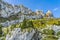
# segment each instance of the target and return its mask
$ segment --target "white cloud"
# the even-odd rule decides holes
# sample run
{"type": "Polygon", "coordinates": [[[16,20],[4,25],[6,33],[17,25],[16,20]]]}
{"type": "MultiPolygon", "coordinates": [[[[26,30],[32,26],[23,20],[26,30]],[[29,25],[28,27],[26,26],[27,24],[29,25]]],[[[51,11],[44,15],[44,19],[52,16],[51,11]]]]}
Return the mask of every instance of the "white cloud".
{"type": "Polygon", "coordinates": [[[59,9],[57,8],[52,9],[55,11],[59,9]]]}

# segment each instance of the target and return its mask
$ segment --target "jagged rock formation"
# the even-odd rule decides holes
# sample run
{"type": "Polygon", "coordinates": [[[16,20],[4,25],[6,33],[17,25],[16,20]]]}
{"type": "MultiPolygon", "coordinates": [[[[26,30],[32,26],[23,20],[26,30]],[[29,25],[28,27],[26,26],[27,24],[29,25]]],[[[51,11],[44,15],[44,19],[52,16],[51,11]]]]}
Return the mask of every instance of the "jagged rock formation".
{"type": "MultiPolygon", "coordinates": [[[[14,28],[12,31],[9,31],[9,34],[6,35],[6,38],[5,38],[6,40],[42,40],[45,39],[48,36],[50,37],[51,36],[52,37],[52,39],[50,38],[49,39],[53,40],[54,39],[54,40],[60,40],[60,36],[57,38],[57,35],[56,34],[57,34],[57,31],[60,31],[59,27],[60,28],[60,26],[53,25],[51,27],[47,27],[40,30],[36,30],[32,28],[30,30],[27,28],[27,29],[24,29],[23,30],[21,28],[14,28]],[[48,30],[52,30],[55,31],[54,34],[53,33],[54,37],[53,36],[51,36],[51,34],[45,34],[45,33],[41,33],[46,31],[48,33],[53,31],[50,31],[48,32],[48,30]],[[45,30],[45,29],[48,29],[48,30],[45,30]],[[42,30],[45,30],[45,31],[42,30]],[[58,28],[56,29],[56,28],[58,28]],[[56,38],[55,38],[56,37],[56,38]]],[[[47,40],[48,40],[48,37],[47,40]]]]}
{"type": "Polygon", "coordinates": [[[43,18],[44,16],[44,14],[42,10],[36,10],[36,14],[39,18],[43,18]]]}
{"type": "MultiPolygon", "coordinates": [[[[0,19],[1,19],[0,22],[3,22],[3,23],[1,23],[2,25],[8,26],[8,23],[10,25],[10,22],[11,24],[16,24],[16,23],[19,23],[19,21],[24,19],[24,15],[30,15],[30,13],[32,13],[31,9],[29,9],[23,6],[23,5],[12,5],[5,2],[4,1],[0,1],[0,19]],[[18,21],[18,22],[15,22],[18,21]],[[14,20],[12,21],[12,20],[14,20]],[[16,20],[16,21],[15,20],[16,20]],[[14,21],[14,22],[13,22],[14,21]]],[[[27,19],[29,16],[27,16],[27,19]]],[[[32,18],[30,17],[30,18],[32,18]]]]}
{"type": "Polygon", "coordinates": [[[46,17],[51,17],[49,18],[53,17],[53,15],[51,11],[49,9],[46,13],[46,17]]]}
{"type": "Polygon", "coordinates": [[[57,26],[55,25],[51,28],[57,33],[59,30],[60,32],[60,26],[57,26]]]}
{"type": "Polygon", "coordinates": [[[31,40],[41,40],[42,38],[42,37],[41,33],[38,32],[40,31],[36,30],[31,40]]]}
{"type": "Polygon", "coordinates": [[[31,39],[35,32],[34,29],[30,30],[30,32],[27,31],[27,29],[23,31],[22,32],[20,28],[15,28],[11,33],[11,35],[8,35],[6,36],[6,40],[31,40],[31,39]]]}
{"type": "Polygon", "coordinates": [[[22,5],[13,5],[6,3],[2,1],[0,1],[1,10],[0,11],[0,16],[6,18],[7,18],[12,15],[18,14],[20,12],[24,14],[28,14],[32,12],[31,10],[27,8],[22,5]]]}
{"type": "MultiPolygon", "coordinates": [[[[0,40],[3,39],[3,40],[43,40],[44,38],[45,40],[47,39],[48,40],[48,38],[51,40],[60,40],[60,36],[59,35],[60,35],[60,33],[58,33],[60,31],[60,26],[56,26],[57,24],[60,25],[60,23],[58,23],[59,22],[58,19],[57,20],[51,19],[51,20],[46,20],[46,19],[44,19],[44,17],[49,18],[53,17],[53,15],[52,12],[49,9],[45,15],[44,12],[42,10],[37,10],[36,12],[34,12],[30,9],[23,6],[23,5],[13,5],[3,2],[2,0],[0,0],[0,24],[2,24],[2,26],[7,26],[7,27],[4,27],[1,29],[3,33],[3,36],[0,38],[0,40]],[[42,20],[39,21],[39,20],[32,20],[34,23],[33,24],[29,24],[33,22],[28,22],[28,20],[27,20],[28,23],[26,23],[27,27],[25,28],[24,26],[21,26],[23,22],[25,16],[26,19],[42,19],[42,20]],[[18,25],[15,25],[14,26],[12,24],[18,24],[18,25]],[[18,24],[18,23],[22,22],[21,24],[18,24]],[[12,26],[9,26],[9,25],[12,25],[12,26]],[[21,27],[24,27],[24,28],[21,28],[21,27]],[[56,34],[58,33],[59,35],[56,34]],[[33,27],[31,25],[33,25],[33,27]],[[53,36],[55,36],[54,38],[53,36]],[[2,38],[5,38],[5,39],[2,38]],[[16,18],[18,18],[16,19],[16,18]],[[4,21],[4,20],[6,20],[4,21]],[[42,21],[42,20],[44,20],[42,21]],[[54,24],[54,23],[56,23],[54,24]],[[28,25],[30,25],[28,26],[28,25]],[[30,29],[30,28],[32,28],[30,29]],[[43,30],[45,30],[43,31],[43,30]],[[52,35],[54,35],[52,36],[52,35]],[[56,37],[56,36],[58,36],[56,37]],[[50,38],[50,37],[52,37],[50,38]],[[57,38],[57,37],[59,37],[57,38]],[[43,19],[42,18],[43,18],[43,19]],[[2,21],[3,21],[3,22],[2,21]],[[56,25],[55,24],[56,24],[56,25]],[[48,25],[48,26],[47,25],[48,25]],[[52,26],[51,25],[52,25],[52,26]],[[47,27],[46,26],[47,26],[47,27]],[[51,26],[51,27],[50,27],[51,26]],[[29,28],[29,29],[28,29],[29,28]],[[47,29],[47,30],[46,30],[47,29]],[[47,36],[48,36],[48,37],[47,36]],[[56,37],[56,38],[55,37],[56,37]]],[[[29,20],[29,21],[31,21],[29,20]]]]}
{"type": "MultiPolygon", "coordinates": [[[[2,1],[0,1],[0,17],[7,18],[12,16],[15,15],[19,16],[20,17],[24,15],[25,16],[29,19],[34,18],[36,19],[37,18],[45,17],[43,16],[45,15],[43,11],[39,10],[38,10],[35,12],[34,12],[30,9],[26,7],[25,7],[22,5],[13,5],[6,3],[2,1]],[[19,14],[19,13],[20,13],[21,14],[19,14]],[[18,14],[18,15],[17,15],[17,14],[18,14]]],[[[47,17],[51,17],[52,15],[51,11],[48,10],[48,12],[46,14],[47,17]]]]}
{"type": "Polygon", "coordinates": [[[10,25],[20,23],[24,21],[20,19],[18,20],[7,21],[3,23],[2,24],[1,22],[2,26],[6,27],[10,25]]]}

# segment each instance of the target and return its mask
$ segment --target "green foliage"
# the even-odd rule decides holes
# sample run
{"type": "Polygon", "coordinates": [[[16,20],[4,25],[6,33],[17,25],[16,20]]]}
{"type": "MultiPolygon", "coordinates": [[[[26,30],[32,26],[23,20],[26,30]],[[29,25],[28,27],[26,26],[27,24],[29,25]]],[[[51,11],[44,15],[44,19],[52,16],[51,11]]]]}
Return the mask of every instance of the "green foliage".
{"type": "Polygon", "coordinates": [[[15,27],[16,29],[16,24],[14,24],[10,27],[11,29],[12,31],[15,27]]]}
{"type": "Polygon", "coordinates": [[[26,26],[30,27],[34,27],[33,22],[32,21],[28,21],[27,23],[28,25],[26,26]]]}
{"type": "Polygon", "coordinates": [[[3,30],[3,36],[5,36],[9,33],[9,29],[7,28],[3,28],[2,32],[3,30]]]}
{"type": "Polygon", "coordinates": [[[7,18],[0,17],[0,22],[4,22],[7,21],[7,18]]]}
{"type": "Polygon", "coordinates": [[[51,29],[52,30],[46,29],[44,29],[43,32],[43,34],[50,35],[54,35],[55,32],[51,29]]]}
{"type": "Polygon", "coordinates": [[[58,25],[60,25],[60,21],[58,21],[58,25]]]}
{"type": "Polygon", "coordinates": [[[45,28],[46,26],[46,22],[42,20],[33,20],[33,22],[34,28],[39,29],[45,28]]]}
{"type": "Polygon", "coordinates": [[[30,21],[26,19],[24,19],[21,27],[22,29],[25,28],[33,27],[33,25],[32,21],[30,21]]]}
{"type": "Polygon", "coordinates": [[[58,38],[54,36],[46,36],[46,37],[42,39],[44,40],[58,40],[58,38]]]}
{"type": "Polygon", "coordinates": [[[1,40],[6,40],[5,36],[4,38],[3,36],[1,40]]]}
{"type": "Polygon", "coordinates": [[[57,36],[60,36],[60,31],[58,31],[57,34],[57,36]]]}
{"type": "Polygon", "coordinates": [[[27,26],[27,21],[25,17],[22,24],[22,27],[20,28],[26,28],[27,26]]]}
{"type": "Polygon", "coordinates": [[[0,38],[2,35],[2,25],[0,23],[0,38]]]}
{"type": "MultiPolygon", "coordinates": [[[[60,25],[60,22],[58,20],[54,19],[42,19],[32,20],[28,20],[25,18],[22,23],[12,25],[8,27],[2,29],[1,25],[0,28],[1,26],[0,31],[1,34],[2,32],[3,29],[4,37],[8,34],[11,35],[11,31],[15,28],[22,28],[23,32],[26,32],[26,29],[29,33],[31,29],[34,28],[38,30],[39,31],[41,31],[37,29],[42,29],[46,27],[46,23],[48,25],[60,25]],[[23,29],[24,29],[24,30],[23,31],[23,29]]],[[[47,37],[43,38],[43,40],[57,40],[59,38],[54,37],[54,33],[56,33],[51,29],[52,30],[48,29],[44,29],[42,33],[43,34],[45,34],[47,37]],[[51,35],[49,36],[46,35],[51,35]]],[[[57,35],[60,35],[60,32],[58,32],[57,35]]],[[[3,40],[5,40],[4,38],[3,40]]],[[[1,36],[2,36],[3,35],[1,35],[1,36]]]]}

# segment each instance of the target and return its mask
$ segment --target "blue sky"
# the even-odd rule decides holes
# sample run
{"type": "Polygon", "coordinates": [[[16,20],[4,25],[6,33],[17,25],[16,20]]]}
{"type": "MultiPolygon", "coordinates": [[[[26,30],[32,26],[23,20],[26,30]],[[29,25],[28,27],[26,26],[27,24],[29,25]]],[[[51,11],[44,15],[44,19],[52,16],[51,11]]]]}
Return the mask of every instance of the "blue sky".
{"type": "Polygon", "coordinates": [[[37,9],[39,10],[43,10],[45,14],[47,11],[47,10],[51,10],[54,16],[55,17],[56,17],[60,18],[60,0],[4,0],[5,2],[9,2],[8,3],[17,5],[22,4],[26,7],[27,7],[34,11],[37,9]]]}

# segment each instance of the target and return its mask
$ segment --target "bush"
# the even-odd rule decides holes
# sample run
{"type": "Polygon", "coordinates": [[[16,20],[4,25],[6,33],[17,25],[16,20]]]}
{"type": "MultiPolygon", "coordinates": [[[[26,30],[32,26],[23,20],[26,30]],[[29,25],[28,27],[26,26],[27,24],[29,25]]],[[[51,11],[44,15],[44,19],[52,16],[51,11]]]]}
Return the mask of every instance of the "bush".
{"type": "Polygon", "coordinates": [[[11,30],[13,30],[16,26],[16,24],[14,24],[11,26],[11,30]]]}
{"type": "Polygon", "coordinates": [[[2,35],[2,25],[0,23],[0,38],[2,35]]]}
{"type": "Polygon", "coordinates": [[[27,23],[28,25],[26,26],[30,27],[33,27],[34,26],[32,21],[28,21],[27,23]]]}
{"type": "Polygon", "coordinates": [[[45,29],[43,30],[43,34],[50,35],[54,35],[55,32],[53,30],[45,29]]]}
{"type": "Polygon", "coordinates": [[[58,38],[54,36],[46,36],[46,37],[42,39],[44,40],[58,40],[58,38]]]}
{"type": "Polygon", "coordinates": [[[60,21],[58,21],[58,25],[60,25],[60,21]]]}
{"type": "Polygon", "coordinates": [[[27,21],[28,20],[24,19],[21,27],[23,30],[23,28],[27,28],[27,21]]]}
{"type": "Polygon", "coordinates": [[[57,31],[57,36],[60,36],[60,30],[58,33],[57,31]]]}
{"type": "Polygon", "coordinates": [[[32,20],[30,20],[24,19],[21,27],[22,29],[25,28],[33,27],[33,23],[32,20]]]}

